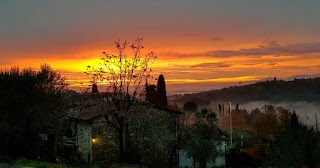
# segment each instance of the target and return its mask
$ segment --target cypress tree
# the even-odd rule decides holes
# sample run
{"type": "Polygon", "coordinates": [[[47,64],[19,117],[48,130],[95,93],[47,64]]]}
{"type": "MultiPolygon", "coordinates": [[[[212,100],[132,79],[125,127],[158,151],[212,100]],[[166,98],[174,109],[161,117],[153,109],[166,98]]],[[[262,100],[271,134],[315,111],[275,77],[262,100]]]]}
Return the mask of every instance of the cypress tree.
{"type": "Polygon", "coordinates": [[[93,84],[92,87],[92,93],[98,93],[98,88],[96,84],[93,84]]]}
{"type": "Polygon", "coordinates": [[[167,107],[167,103],[166,88],[164,76],[161,74],[158,79],[157,84],[157,105],[163,107],[167,107]]]}

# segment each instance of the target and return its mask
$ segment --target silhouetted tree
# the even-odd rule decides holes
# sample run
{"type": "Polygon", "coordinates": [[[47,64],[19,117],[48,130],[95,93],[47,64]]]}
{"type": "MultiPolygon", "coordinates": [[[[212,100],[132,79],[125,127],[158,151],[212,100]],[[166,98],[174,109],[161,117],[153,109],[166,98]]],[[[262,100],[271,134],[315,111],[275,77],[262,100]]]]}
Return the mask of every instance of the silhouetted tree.
{"type": "Polygon", "coordinates": [[[237,102],[235,109],[236,113],[237,112],[241,111],[239,110],[239,106],[237,102]]]}
{"type": "Polygon", "coordinates": [[[130,137],[131,141],[129,150],[133,153],[128,157],[134,158],[138,158],[134,160],[139,160],[141,164],[146,165],[149,167],[168,167],[168,157],[170,156],[172,143],[176,141],[175,123],[171,121],[175,120],[170,113],[164,111],[157,108],[150,107],[150,108],[144,105],[139,105],[139,102],[134,108],[130,114],[130,119],[129,123],[130,125],[129,130],[131,135],[130,137]]]}
{"type": "Polygon", "coordinates": [[[202,109],[201,112],[197,112],[195,116],[196,116],[194,123],[192,125],[186,126],[186,144],[185,149],[188,155],[193,158],[194,164],[199,162],[199,167],[202,168],[206,167],[207,162],[214,162],[219,153],[217,146],[219,145],[222,134],[221,130],[217,127],[216,123],[218,120],[215,113],[211,113],[206,109],[202,109]]]}
{"type": "Polygon", "coordinates": [[[129,140],[128,125],[128,115],[131,111],[133,104],[137,97],[143,95],[143,82],[150,78],[150,74],[151,70],[150,67],[154,62],[156,58],[153,52],[151,52],[144,56],[141,55],[141,51],[144,47],[142,45],[143,39],[138,37],[130,47],[133,53],[129,57],[125,52],[128,46],[128,42],[114,41],[118,52],[114,55],[110,55],[104,52],[103,51],[104,57],[102,58],[103,66],[96,69],[94,67],[88,66],[86,71],[93,83],[105,82],[108,85],[106,90],[109,94],[104,95],[111,101],[112,106],[115,106],[115,109],[111,109],[105,116],[106,122],[117,131],[117,135],[119,142],[120,160],[125,162],[127,158],[127,147],[130,142],[129,140]]]}
{"type": "Polygon", "coordinates": [[[92,84],[92,93],[98,93],[98,89],[97,84],[92,84]]]}
{"type": "Polygon", "coordinates": [[[266,113],[262,113],[252,124],[252,128],[254,133],[254,136],[260,141],[266,143],[270,142],[273,138],[273,137],[278,130],[278,125],[277,116],[269,113],[265,114],[266,113]]]}
{"type": "Polygon", "coordinates": [[[225,115],[226,115],[225,110],[224,104],[222,104],[222,111],[224,114],[225,115]]]}
{"type": "Polygon", "coordinates": [[[258,119],[261,114],[261,112],[259,108],[256,108],[252,110],[249,115],[246,116],[246,120],[248,125],[250,125],[257,119],[258,119]]]}
{"type": "Polygon", "coordinates": [[[166,108],[173,110],[179,111],[179,109],[177,103],[176,104],[175,100],[172,100],[168,101],[168,107],[166,108]]]}
{"type": "Polygon", "coordinates": [[[317,132],[300,122],[298,115],[294,112],[292,113],[288,110],[282,107],[275,108],[276,112],[268,113],[259,113],[258,110],[254,110],[259,117],[253,121],[252,130],[254,131],[255,139],[261,141],[257,143],[263,151],[262,152],[263,159],[265,165],[275,165],[281,167],[316,167],[317,163],[319,163],[320,157],[320,152],[319,148],[320,144],[317,138],[317,132]]]}
{"type": "Polygon", "coordinates": [[[163,75],[161,74],[158,79],[157,88],[157,105],[161,106],[162,107],[167,107],[167,103],[166,88],[165,80],[163,75]]]}
{"type": "Polygon", "coordinates": [[[157,100],[157,95],[156,86],[154,85],[148,85],[147,81],[146,83],[145,87],[146,85],[145,91],[146,89],[146,101],[147,101],[151,104],[156,104],[157,100]]]}
{"type": "Polygon", "coordinates": [[[192,101],[189,101],[185,103],[183,107],[183,109],[184,111],[195,112],[198,110],[197,104],[196,103],[192,101]]]}
{"type": "Polygon", "coordinates": [[[15,156],[34,157],[37,155],[39,149],[38,136],[39,133],[52,133],[57,132],[60,128],[59,121],[65,114],[66,106],[64,106],[65,93],[66,89],[66,84],[60,74],[52,69],[49,65],[43,64],[38,72],[30,68],[21,71],[16,67],[0,72],[0,88],[1,92],[0,97],[0,146],[0,154],[15,156]]]}
{"type": "Polygon", "coordinates": [[[300,126],[300,124],[298,120],[298,118],[295,112],[295,110],[291,116],[291,126],[293,131],[297,131],[300,126]]]}
{"type": "Polygon", "coordinates": [[[308,129],[307,127],[302,125],[298,120],[298,116],[294,113],[286,112],[282,110],[282,116],[279,121],[279,126],[282,126],[278,130],[277,134],[275,134],[275,138],[274,147],[270,149],[275,153],[269,153],[269,158],[271,154],[272,161],[274,161],[274,164],[278,165],[281,167],[302,167],[304,164],[314,168],[317,162],[318,163],[320,157],[319,156],[316,148],[319,144],[315,141],[315,133],[312,129],[308,129]]]}
{"type": "Polygon", "coordinates": [[[275,107],[271,105],[265,105],[262,107],[262,111],[267,114],[270,114],[275,115],[276,111],[275,107]]]}
{"type": "MultiPolygon", "coordinates": [[[[237,131],[245,130],[246,125],[245,114],[246,113],[242,113],[239,111],[240,112],[235,112],[233,109],[232,114],[232,125],[234,130],[237,131]]],[[[229,119],[229,121],[228,124],[230,121],[229,119]]]]}

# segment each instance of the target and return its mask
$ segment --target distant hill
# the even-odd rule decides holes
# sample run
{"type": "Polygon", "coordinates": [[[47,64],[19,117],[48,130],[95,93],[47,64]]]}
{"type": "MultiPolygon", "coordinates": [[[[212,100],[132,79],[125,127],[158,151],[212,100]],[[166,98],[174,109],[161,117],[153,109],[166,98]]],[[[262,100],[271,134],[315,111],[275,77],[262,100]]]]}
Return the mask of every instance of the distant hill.
{"type": "Polygon", "coordinates": [[[292,76],[286,79],[288,81],[297,79],[301,79],[314,78],[320,77],[320,74],[316,74],[312,75],[298,75],[292,76]]]}
{"type": "Polygon", "coordinates": [[[310,78],[301,78],[302,76],[296,77],[292,81],[277,80],[268,80],[261,82],[255,82],[257,83],[241,86],[234,86],[218,90],[214,90],[208,91],[192,94],[187,94],[175,99],[177,103],[181,104],[187,101],[191,100],[195,100],[199,102],[207,103],[211,101],[229,101],[241,103],[246,103],[254,101],[265,101],[277,103],[277,102],[286,101],[296,102],[299,101],[316,102],[320,102],[320,77],[310,78]]]}

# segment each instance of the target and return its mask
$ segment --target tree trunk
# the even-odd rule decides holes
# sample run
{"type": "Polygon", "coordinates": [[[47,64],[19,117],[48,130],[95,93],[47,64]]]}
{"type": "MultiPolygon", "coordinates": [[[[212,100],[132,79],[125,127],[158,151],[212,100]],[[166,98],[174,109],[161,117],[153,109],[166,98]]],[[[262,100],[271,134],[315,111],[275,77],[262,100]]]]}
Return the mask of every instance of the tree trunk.
{"type": "Polygon", "coordinates": [[[196,168],[196,161],[194,156],[193,159],[193,168],[196,168]]]}
{"type": "Polygon", "coordinates": [[[172,147],[169,159],[169,168],[172,168],[174,165],[174,155],[176,154],[177,146],[176,144],[172,147]]]}
{"type": "Polygon", "coordinates": [[[200,159],[199,164],[199,168],[206,168],[206,160],[204,159],[200,159]]]}
{"type": "Polygon", "coordinates": [[[126,123],[122,123],[121,125],[120,123],[120,127],[118,131],[119,137],[119,145],[120,157],[120,161],[122,162],[126,162],[128,161],[127,154],[127,137],[128,139],[127,134],[128,128],[126,123]]]}
{"type": "Polygon", "coordinates": [[[123,127],[121,124],[120,127],[118,131],[119,144],[120,160],[122,162],[124,162],[125,158],[124,145],[124,140],[123,142],[124,137],[124,133],[122,132],[124,132],[123,127]]]}

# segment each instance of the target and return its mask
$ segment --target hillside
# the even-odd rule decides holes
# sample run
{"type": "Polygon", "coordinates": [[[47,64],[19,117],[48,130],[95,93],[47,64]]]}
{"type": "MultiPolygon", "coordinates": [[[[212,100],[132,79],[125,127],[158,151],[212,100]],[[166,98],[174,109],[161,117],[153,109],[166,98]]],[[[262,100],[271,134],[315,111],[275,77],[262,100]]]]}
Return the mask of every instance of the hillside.
{"type": "Polygon", "coordinates": [[[320,79],[318,76],[317,78],[299,79],[295,79],[291,81],[277,80],[269,80],[252,84],[241,86],[234,86],[218,90],[214,90],[208,91],[192,94],[187,94],[176,99],[176,103],[183,103],[190,100],[195,100],[198,102],[223,101],[229,101],[241,103],[247,103],[253,101],[267,101],[276,103],[282,101],[287,101],[296,102],[300,101],[315,102],[320,102],[320,79]]]}

